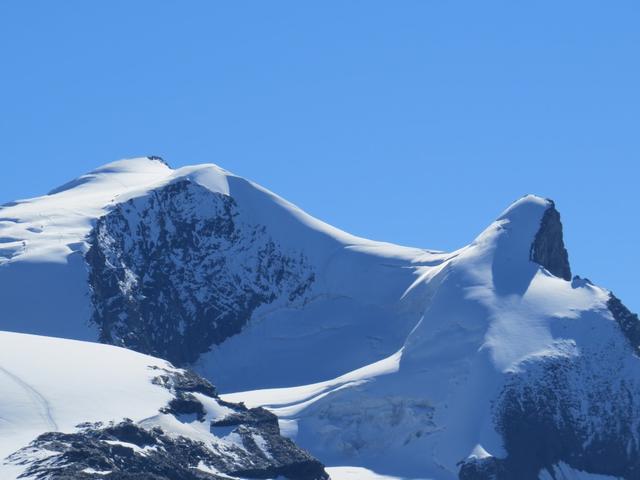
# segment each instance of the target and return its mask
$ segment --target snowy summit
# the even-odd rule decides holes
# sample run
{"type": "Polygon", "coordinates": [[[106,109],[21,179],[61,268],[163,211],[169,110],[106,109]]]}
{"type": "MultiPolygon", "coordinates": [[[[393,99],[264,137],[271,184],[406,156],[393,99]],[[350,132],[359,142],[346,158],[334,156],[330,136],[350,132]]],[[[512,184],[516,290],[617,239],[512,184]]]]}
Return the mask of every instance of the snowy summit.
{"type": "Polygon", "coordinates": [[[560,214],[552,201],[528,194],[511,205],[465,247],[450,253],[361,239],[328,225],[262,187],[211,164],[173,169],[156,156],[109,163],[40,197],[0,206],[0,330],[0,386],[5,394],[0,401],[0,478],[124,478],[127,471],[170,479],[262,478],[331,479],[555,479],[638,478],[640,471],[640,321],[611,292],[573,274],[564,242],[560,214]]]}

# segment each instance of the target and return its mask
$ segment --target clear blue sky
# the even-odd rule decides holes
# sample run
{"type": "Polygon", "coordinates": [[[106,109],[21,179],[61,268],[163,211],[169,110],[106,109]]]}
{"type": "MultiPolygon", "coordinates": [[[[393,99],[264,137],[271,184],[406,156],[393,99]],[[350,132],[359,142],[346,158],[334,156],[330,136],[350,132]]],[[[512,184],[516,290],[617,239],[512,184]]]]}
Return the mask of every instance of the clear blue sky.
{"type": "Polygon", "coordinates": [[[211,161],[260,183],[330,223],[360,235],[399,243],[448,250],[466,244],[512,201],[528,192],[554,198],[563,216],[573,271],[615,291],[632,309],[640,310],[640,28],[640,1],[590,1],[308,1],[28,1],[0,2],[0,202],[37,195],[101,164],[124,157],[154,154],[163,156],[174,166],[211,161]]]}

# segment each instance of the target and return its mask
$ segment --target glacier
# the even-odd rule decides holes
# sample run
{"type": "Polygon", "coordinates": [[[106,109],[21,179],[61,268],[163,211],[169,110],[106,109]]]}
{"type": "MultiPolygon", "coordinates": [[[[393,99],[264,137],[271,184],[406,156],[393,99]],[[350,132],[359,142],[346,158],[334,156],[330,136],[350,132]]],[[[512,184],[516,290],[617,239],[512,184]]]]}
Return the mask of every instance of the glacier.
{"type": "Polygon", "coordinates": [[[109,343],[168,359],[179,367],[188,367],[217,385],[223,400],[265,408],[278,416],[281,431],[322,461],[334,478],[370,477],[451,479],[518,478],[634,478],[639,469],[640,395],[638,355],[640,322],[612,293],[572,273],[563,240],[560,215],[552,201],[529,194],[514,202],[468,245],[449,253],[358,238],[324,223],[262,187],[211,164],[173,169],[160,159],[147,157],[113,162],[43,196],[0,207],[0,289],[3,307],[0,329],[109,343]]]}

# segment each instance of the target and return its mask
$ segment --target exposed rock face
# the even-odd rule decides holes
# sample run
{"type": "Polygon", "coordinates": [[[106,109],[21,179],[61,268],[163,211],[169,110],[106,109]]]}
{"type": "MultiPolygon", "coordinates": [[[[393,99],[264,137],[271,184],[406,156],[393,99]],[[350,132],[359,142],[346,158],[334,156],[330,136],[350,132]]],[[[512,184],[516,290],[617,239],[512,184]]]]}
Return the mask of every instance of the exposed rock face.
{"type": "Polygon", "coordinates": [[[184,179],[118,205],[108,214],[99,219],[90,236],[91,247],[86,256],[90,271],[90,282],[94,307],[93,322],[99,327],[101,341],[122,346],[167,359],[178,365],[191,364],[202,353],[240,331],[257,307],[277,300],[288,305],[303,302],[316,276],[301,252],[282,251],[264,226],[246,221],[232,197],[212,191],[184,179]]]}
{"type": "Polygon", "coordinates": [[[545,212],[541,221],[541,224],[531,247],[530,259],[547,269],[551,273],[556,276],[564,279],[570,281],[572,277],[567,251],[564,245],[562,225],[559,212],[555,208],[555,206],[552,201],[550,206],[545,212]]]}
{"type": "Polygon", "coordinates": [[[229,447],[224,456],[217,454],[204,444],[184,437],[176,437],[165,434],[159,426],[148,431],[129,421],[104,427],[99,426],[88,426],[78,433],[69,434],[52,432],[41,435],[28,446],[10,457],[11,462],[27,464],[26,474],[31,478],[53,480],[71,480],[103,478],[118,480],[222,480],[231,475],[246,478],[273,478],[282,476],[294,480],[323,480],[329,478],[320,463],[282,437],[274,442],[272,437],[249,427],[239,427],[237,431],[244,448],[229,447]]]}
{"type": "Polygon", "coordinates": [[[213,433],[208,442],[164,431],[162,427],[144,421],[136,423],[126,419],[122,422],[109,424],[82,424],[76,433],[49,432],[41,435],[28,445],[10,456],[7,462],[25,466],[24,476],[41,480],[79,480],[93,478],[105,478],[117,480],[204,480],[225,479],[229,475],[245,478],[270,478],[283,477],[295,480],[325,480],[329,478],[323,465],[288,439],[281,436],[276,416],[261,408],[249,409],[241,405],[224,402],[215,396],[213,386],[205,380],[190,372],[162,370],[153,382],[171,390],[176,395],[161,413],[179,418],[195,413],[200,423],[205,423],[205,407],[195,395],[202,394],[215,399],[217,404],[231,412],[220,419],[211,421],[209,428],[213,433]],[[233,438],[227,442],[218,439],[233,438]],[[225,427],[221,433],[218,427],[225,427]]]}
{"type": "Polygon", "coordinates": [[[614,295],[611,292],[607,305],[608,308],[611,313],[636,354],[640,354],[640,320],[637,315],[628,310],[626,306],[614,295]]]}
{"type": "Polygon", "coordinates": [[[487,457],[485,458],[474,458],[466,460],[460,464],[459,480],[496,480],[509,478],[503,460],[492,457],[487,457]]]}
{"type": "Polygon", "coordinates": [[[185,393],[201,393],[210,397],[217,397],[217,393],[215,388],[209,381],[189,370],[183,370],[175,372],[171,372],[171,374],[161,375],[155,378],[155,382],[173,390],[176,394],[185,393]]]}
{"type": "Polygon", "coordinates": [[[628,382],[615,373],[625,367],[619,355],[604,359],[602,353],[589,352],[585,355],[550,358],[531,362],[518,372],[511,373],[500,397],[495,406],[495,422],[508,455],[504,460],[492,457],[468,460],[461,464],[460,480],[518,479],[537,480],[541,472],[546,470],[553,479],[555,466],[564,464],[581,471],[627,479],[640,478],[640,425],[635,421],[640,413],[640,383],[628,382]]]}

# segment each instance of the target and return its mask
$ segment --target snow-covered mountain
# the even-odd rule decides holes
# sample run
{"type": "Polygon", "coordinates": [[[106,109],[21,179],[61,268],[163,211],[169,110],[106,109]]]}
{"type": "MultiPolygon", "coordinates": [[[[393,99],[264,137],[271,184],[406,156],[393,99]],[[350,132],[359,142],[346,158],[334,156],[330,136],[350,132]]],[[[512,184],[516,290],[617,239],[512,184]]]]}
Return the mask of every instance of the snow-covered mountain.
{"type": "Polygon", "coordinates": [[[283,475],[292,478],[315,480],[328,478],[321,464],[279,434],[277,417],[263,409],[252,409],[220,400],[211,384],[191,372],[176,368],[166,361],[114,346],[63,339],[5,332],[0,332],[0,462],[0,478],[63,479],[103,478],[153,480],[208,480],[236,478],[265,478],[283,475]]]}
{"type": "Polygon", "coordinates": [[[3,308],[0,329],[111,343],[166,359],[194,370],[216,384],[225,400],[266,407],[278,416],[281,430],[328,466],[333,478],[365,478],[369,471],[397,478],[467,479],[510,478],[638,478],[640,467],[640,322],[608,291],[572,275],[554,202],[529,195],[514,203],[468,246],[450,253],[403,247],[355,237],[321,222],[263,188],[210,164],[174,169],[154,157],[113,162],[41,197],[0,207],[0,291],[3,308]]]}

